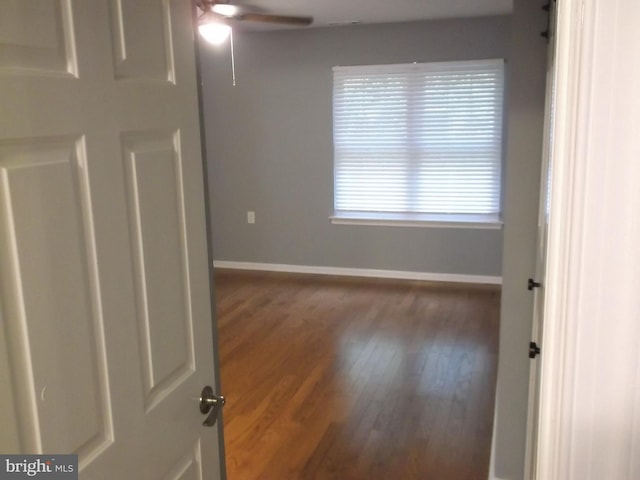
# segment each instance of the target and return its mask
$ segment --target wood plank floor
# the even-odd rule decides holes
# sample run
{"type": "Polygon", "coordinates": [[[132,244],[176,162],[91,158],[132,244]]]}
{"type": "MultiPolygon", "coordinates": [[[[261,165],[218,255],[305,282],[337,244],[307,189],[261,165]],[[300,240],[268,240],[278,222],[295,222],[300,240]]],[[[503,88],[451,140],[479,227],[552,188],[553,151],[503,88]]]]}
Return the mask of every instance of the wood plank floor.
{"type": "Polygon", "coordinates": [[[487,480],[490,451],[497,359],[499,288],[487,286],[450,286],[407,281],[390,281],[218,270],[215,274],[223,393],[228,397],[224,415],[229,480],[350,479],[380,479],[487,480]]]}

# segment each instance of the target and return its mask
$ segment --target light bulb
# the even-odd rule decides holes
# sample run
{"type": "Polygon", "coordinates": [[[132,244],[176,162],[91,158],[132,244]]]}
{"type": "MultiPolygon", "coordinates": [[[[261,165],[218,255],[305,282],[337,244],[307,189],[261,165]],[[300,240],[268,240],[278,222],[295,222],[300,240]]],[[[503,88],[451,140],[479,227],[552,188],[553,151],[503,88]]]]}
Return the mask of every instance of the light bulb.
{"type": "Polygon", "coordinates": [[[228,4],[215,4],[211,7],[213,12],[227,17],[233,17],[239,12],[239,8],[237,6],[228,4]]]}
{"type": "Polygon", "coordinates": [[[206,41],[214,45],[219,45],[223,43],[229,36],[231,32],[231,26],[224,24],[215,22],[203,24],[198,27],[199,32],[203,37],[206,41]]]}

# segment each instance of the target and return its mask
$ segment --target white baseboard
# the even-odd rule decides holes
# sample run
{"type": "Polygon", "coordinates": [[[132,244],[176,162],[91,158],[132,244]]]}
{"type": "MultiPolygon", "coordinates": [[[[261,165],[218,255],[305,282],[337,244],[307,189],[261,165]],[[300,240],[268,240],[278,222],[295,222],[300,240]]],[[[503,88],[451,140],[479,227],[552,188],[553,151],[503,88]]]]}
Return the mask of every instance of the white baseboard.
{"type": "Polygon", "coordinates": [[[414,280],[441,282],[502,285],[502,277],[495,276],[469,275],[404,271],[352,268],[275,264],[214,260],[214,267],[219,268],[262,271],[329,275],[363,277],[414,280]]]}

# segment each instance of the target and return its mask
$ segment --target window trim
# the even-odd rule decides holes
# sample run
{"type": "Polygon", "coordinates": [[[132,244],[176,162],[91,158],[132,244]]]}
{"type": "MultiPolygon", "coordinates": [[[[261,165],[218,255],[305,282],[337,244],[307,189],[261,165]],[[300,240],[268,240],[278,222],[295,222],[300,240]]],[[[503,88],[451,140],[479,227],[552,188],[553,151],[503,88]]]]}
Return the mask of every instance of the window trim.
{"type": "MultiPolygon", "coordinates": [[[[478,229],[503,229],[502,215],[503,211],[505,154],[506,156],[505,141],[506,121],[505,117],[506,101],[506,80],[503,76],[502,83],[502,120],[500,156],[499,160],[500,166],[498,200],[498,211],[494,213],[479,214],[452,213],[384,212],[336,210],[329,217],[331,224],[348,225],[396,226],[415,227],[463,228],[478,229]]],[[[427,64],[434,70],[444,69],[474,63],[500,64],[504,75],[505,59],[501,58],[492,58],[488,59],[471,59],[459,61],[427,62],[408,64],[365,65],[355,66],[339,66],[333,67],[333,71],[343,71],[356,70],[362,73],[383,73],[387,71],[395,72],[398,67],[412,69],[419,69],[423,64],[427,64]]],[[[336,185],[335,180],[335,152],[333,162],[333,172],[334,176],[332,197],[335,206],[336,185]]]]}
{"type": "Polygon", "coordinates": [[[389,226],[399,227],[446,228],[481,229],[499,230],[503,228],[503,221],[500,214],[435,214],[413,213],[378,212],[335,211],[329,218],[332,224],[337,225],[389,226]]]}

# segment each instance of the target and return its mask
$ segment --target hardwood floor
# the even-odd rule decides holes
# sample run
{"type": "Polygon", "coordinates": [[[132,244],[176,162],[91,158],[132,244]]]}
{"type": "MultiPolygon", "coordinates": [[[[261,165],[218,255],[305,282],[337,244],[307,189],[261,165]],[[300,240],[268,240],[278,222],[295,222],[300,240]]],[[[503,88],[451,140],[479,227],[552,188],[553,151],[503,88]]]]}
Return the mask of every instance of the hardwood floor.
{"type": "Polygon", "coordinates": [[[383,479],[486,480],[488,474],[496,374],[500,291],[498,287],[427,284],[423,282],[357,279],[217,270],[216,289],[223,391],[227,398],[224,415],[229,480],[350,479],[383,479]]]}

